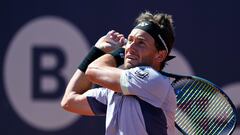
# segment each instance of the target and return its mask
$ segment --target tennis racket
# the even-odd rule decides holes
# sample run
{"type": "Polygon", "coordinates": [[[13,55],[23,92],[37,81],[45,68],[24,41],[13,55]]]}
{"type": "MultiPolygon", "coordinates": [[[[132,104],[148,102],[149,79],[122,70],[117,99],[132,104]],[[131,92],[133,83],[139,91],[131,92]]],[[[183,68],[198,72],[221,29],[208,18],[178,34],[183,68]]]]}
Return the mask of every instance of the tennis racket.
{"type": "Polygon", "coordinates": [[[237,112],[235,107],[230,99],[219,87],[205,79],[199,77],[193,76],[189,76],[177,75],[164,72],[160,72],[166,76],[172,78],[172,85],[175,91],[177,100],[176,118],[175,123],[177,128],[185,135],[228,135],[232,133],[236,125],[237,120],[236,116],[237,112]]]}

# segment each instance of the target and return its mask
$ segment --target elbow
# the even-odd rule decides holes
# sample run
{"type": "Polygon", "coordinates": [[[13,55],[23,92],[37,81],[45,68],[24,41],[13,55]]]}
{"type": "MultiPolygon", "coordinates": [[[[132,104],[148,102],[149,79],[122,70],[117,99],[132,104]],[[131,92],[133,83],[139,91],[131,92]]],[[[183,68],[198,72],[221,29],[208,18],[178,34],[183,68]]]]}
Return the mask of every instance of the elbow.
{"type": "Polygon", "coordinates": [[[67,95],[69,96],[64,96],[62,100],[61,101],[60,106],[61,104],[61,108],[62,108],[66,111],[70,111],[71,107],[70,109],[70,105],[72,98],[71,100],[71,96],[67,95]]]}
{"type": "Polygon", "coordinates": [[[68,109],[68,103],[69,101],[65,99],[62,99],[61,104],[60,102],[61,108],[62,108],[67,111],[68,111],[69,107],[68,109]]]}

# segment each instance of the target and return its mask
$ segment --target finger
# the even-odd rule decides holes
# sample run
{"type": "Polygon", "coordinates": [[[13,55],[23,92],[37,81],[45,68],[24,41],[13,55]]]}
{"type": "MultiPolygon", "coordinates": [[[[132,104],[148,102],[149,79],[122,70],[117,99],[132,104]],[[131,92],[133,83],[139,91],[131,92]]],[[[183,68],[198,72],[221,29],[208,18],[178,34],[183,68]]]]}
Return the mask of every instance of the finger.
{"type": "Polygon", "coordinates": [[[112,30],[108,32],[107,35],[112,35],[115,31],[116,30],[112,30]]]}
{"type": "Polygon", "coordinates": [[[112,34],[111,32],[110,38],[114,40],[118,40],[118,35],[121,35],[117,32],[113,32],[112,34]]]}
{"type": "Polygon", "coordinates": [[[121,40],[119,40],[122,45],[126,45],[127,43],[127,39],[123,36],[119,39],[121,40]]]}
{"type": "Polygon", "coordinates": [[[115,41],[119,41],[120,43],[120,39],[125,37],[124,36],[124,35],[117,32],[113,33],[114,36],[112,36],[112,40],[113,38],[115,41]]]}
{"type": "Polygon", "coordinates": [[[118,33],[117,38],[120,39],[125,36],[123,34],[119,34],[118,33]]]}

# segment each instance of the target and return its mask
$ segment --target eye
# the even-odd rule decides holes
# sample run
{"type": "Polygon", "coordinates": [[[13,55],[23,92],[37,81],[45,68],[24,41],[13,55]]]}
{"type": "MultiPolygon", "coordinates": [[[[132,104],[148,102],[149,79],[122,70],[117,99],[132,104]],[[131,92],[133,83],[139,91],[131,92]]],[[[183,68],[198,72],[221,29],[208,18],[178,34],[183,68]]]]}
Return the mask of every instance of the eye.
{"type": "Polygon", "coordinates": [[[140,40],[139,43],[140,44],[144,44],[144,42],[140,40]]]}
{"type": "Polygon", "coordinates": [[[131,44],[133,41],[132,37],[131,39],[130,37],[127,42],[127,44],[131,44]]]}
{"type": "Polygon", "coordinates": [[[146,47],[146,43],[144,41],[140,40],[138,43],[140,47],[146,47]]]}

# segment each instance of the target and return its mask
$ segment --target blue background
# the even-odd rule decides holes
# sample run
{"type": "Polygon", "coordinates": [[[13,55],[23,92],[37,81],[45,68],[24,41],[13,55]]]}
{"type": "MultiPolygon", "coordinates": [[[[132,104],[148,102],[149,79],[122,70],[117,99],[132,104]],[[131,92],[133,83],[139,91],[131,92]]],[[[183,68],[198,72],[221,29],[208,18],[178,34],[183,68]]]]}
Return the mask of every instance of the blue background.
{"type": "MultiPolygon", "coordinates": [[[[240,51],[239,36],[240,12],[239,8],[240,2],[236,0],[203,0],[199,1],[189,0],[125,0],[118,1],[108,0],[101,1],[95,0],[80,1],[74,0],[69,1],[59,0],[43,1],[45,0],[23,0],[19,1],[7,0],[2,0],[0,3],[0,79],[0,134],[5,135],[12,135],[17,133],[21,134],[50,135],[56,134],[60,135],[81,134],[96,135],[104,134],[104,117],[82,117],[70,127],[58,131],[50,132],[37,130],[23,122],[17,115],[11,107],[4,91],[3,80],[3,64],[5,55],[10,41],[21,26],[32,19],[40,16],[49,15],[59,16],[68,20],[80,29],[92,46],[96,42],[98,38],[105,34],[108,30],[115,29],[127,35],[133,26],[134,20],[140,12],[147,10],[152,11],[162,11],[173,15],[175,22],[176,39],[175,48],[185,56],[193,68],[195,75],[212,80],[220,86],[222,86],[236,82],[240,82],[240,64],[239,60],[240,56],[239,49],[240,51]]],[[[240,123],[238,119],[238,127],[240,127],[240,123]]]]}

